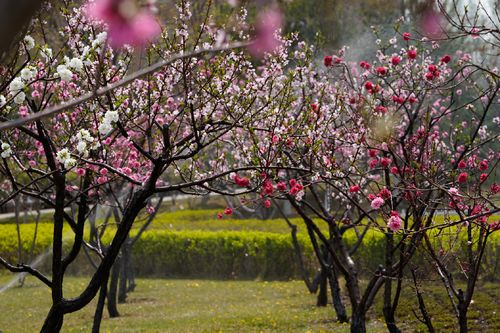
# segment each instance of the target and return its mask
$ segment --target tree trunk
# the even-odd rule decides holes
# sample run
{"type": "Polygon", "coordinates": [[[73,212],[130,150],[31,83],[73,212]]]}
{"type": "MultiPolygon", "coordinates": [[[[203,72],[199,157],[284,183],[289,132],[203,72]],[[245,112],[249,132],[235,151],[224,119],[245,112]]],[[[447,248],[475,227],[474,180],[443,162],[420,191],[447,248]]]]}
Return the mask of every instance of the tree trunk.
{"type": "Polygon", "coordinates": [[[384,300],[383,313],[387,328],[390,333],[401,333],[395,322],[394,310],[392,302],[392,278],[393,274],[392,270],[393,260],[393,252],[394,244],[393,233],[389,232],[386,236],[386,242],[385,265],[385,281],[384,300]]]}
{"type": "Polygon", "coordinates": [[[127,295],[127,285],[130,266],[129,268],[129,257],[130,249],[128,243],[129,241],[127,240],[122,249],[122,254],[120,278],[119,286],[118,299],[118,303],[125,303],[127,295]]]}
{"type": "Polygon", "coordinates": [[[63,324],[64,314],[62,310],[57,306],[53,305],[50,310],[46,318],[40,333],[56,333],[60,332],[61,329],[63,324]]]}
{"type": "Polygon", "coordinates": [[[106,282],[102,284],[100,292],[96,309],[93,322],[92,333],[99,333],[100,331],[100,326],[102,319],[103,312],[107,293],[107,281],[104,281],[106,282]]]}
{"type": "Polygon", "coordinates": [[[129,259],[128,277],[127,275],[128,281],[127,292],[133,292],[135,289],[136,283],[135,285],[135,280],[134,263],[132,255],[132,251],[130,250],[128,261],[129,259]]]}
{"type": "Polygon", "coordinates": [[[319,280],[320,278],[319,285],[319,292],[317,298],[317,305],[318,307],[322,307],[326,306],[328,301],[327,294],[327,273],[323,270],[325,269],[321,269],[320,275],[319,280]]]}
{"type": "Polygon", "coordinates": [[[120,316],[117,307],[117,294],[119,275],[121,264],[122,258],[118,257],[117,258],[112,268],[109,289],[107,297],[108,301],[107,306],[110,317],[113,318],[120,316]]]}
{"type": "Polygon", "coordinates": [[[465,303],[459,303],[458,307],[459,315],[459,321],[460,333],[466,333],[468,332],[467,321],[467,316],[468,308],[465,303]]]}
{"type": "Polygon", "coordinates": [[[361,311],[353,311],[351,321],[351,333],[366,333],[366,322],[365,313],[361,311]]]}
{"type": "Polygon", "coordinates": [[[342,301],[339,283],[337,273],[334,266],[332,261],[332,265],[330,269],[330,273],[329,277],[331,293],[333,306],[337,315],[337,320],[342,323],[348,322],[348,318],[345,307],[342,301]]]}

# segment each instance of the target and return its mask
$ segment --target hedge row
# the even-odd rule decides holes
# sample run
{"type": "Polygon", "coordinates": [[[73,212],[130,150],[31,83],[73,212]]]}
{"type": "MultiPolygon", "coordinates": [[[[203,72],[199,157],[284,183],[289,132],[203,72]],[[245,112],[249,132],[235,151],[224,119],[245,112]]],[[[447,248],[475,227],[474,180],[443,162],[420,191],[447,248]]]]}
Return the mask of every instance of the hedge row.
{"type": "MultiPolygon", "coordinates": [[[[134,266],[138,275],[145,276],[214,278],[277,279],[300,278],[300,273],[290,234],[255,231],[148,230],[135,245],[133,252],[134,266]]],[[[371,230],[365,237],[363,243],[354,255],[362,274],[370,273],[376,270],[379,264],[384,263],[385,237],[383,233],[371,230]]],[[[500,236],[492,235],[483,262],[481,275],[487,279],[498,279],[500,268],[500,236]]],[[[0,255],[12,262],[17,262],[18,254],[16,225],[0,225],[0,255]]],[[[44,253],[50,249],[52,234],[52,224],[39,224],[35,254],[44,253]]],[[[297,235],[304,255],[306,267],[311,272],[318,268],[308,236],[302,233],[297,235]]],[[[34,224],[20,225],[23,244],[23,261],[28,261],[28,254],[31,248],[34,230],[34,224]]],[[[77,274],[88,273],[91,269],[84,255],[81,255],[74,264],[70,266],[70,271],[77,274]]],[[[449,247],[454,238],[450,235],[443,238],[435,238],[431,236],[431,241],[443,248],[449,247]],[[438,239],[443,239],[442,244],[437,244],[438,239]]],[[[413,264],[422,267],[429,267],[423,253],[419,253],[413,260],[413,264]]],[[[459,239],[454,251],[463,252],[466,243],[464,239],[459,239]]],[[[355,233],[347,233],[345,236],[348,244],[352,245],[355,241],[355,233]]],[[[73,235],[71,230],[65,230],[68,237],[65,242],[68,251],[73,235]]],[[[47,259],[42,269],[47,270],[51,262],[47,259]]],[[[107,235],[105,241],[109,241],[112,235],[107,235]]]]}

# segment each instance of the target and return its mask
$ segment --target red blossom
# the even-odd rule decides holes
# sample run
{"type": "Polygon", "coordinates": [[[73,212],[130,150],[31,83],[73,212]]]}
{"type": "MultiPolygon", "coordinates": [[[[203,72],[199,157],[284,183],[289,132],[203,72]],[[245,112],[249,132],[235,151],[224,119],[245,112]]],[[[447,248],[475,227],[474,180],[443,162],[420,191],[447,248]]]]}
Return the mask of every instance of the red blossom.
{"type": "Polygon", "coordinates": [[[385,187],[381,190],[380,191],[378,195],[381,197],[385,199],[389,199],[392,195],[390,191],[386,188],[385,187]]]}
{"type": "Polygon", "coordinates": [[[380,163],[382,167],[388,167],[392,162],[393,161],[389,158],[386,157],[382,158],[381,157],[380,163]]]}
{"type": "Polygon", "coordinates": [[[376,70],[377,74],[383,76],[387,74],[387,69],[385,67],[381,66],[379,67],[377,67],[376,70]]]}
{"type": "Polygon", "coordinates": [[[378,155],[378,150],[374,149],[369,149],[368,153],[370,157],[374,158],[375,157],[378,155]]]}
{"type": "Polygon", "coordinates": [[[364,86],[366,90],[372,90],[373,88],[374,87],[372,82],[371,81],[367,81],[364,86]]]}
{"type": "Polygon", "coordinates": [[[465,172],[461,172],[463,173],[460,173],[457,179],[459,183],[463,183],[467,181],[468,174],[465,172]]]}
{"type": "Polygon", "coordinates": [[[249,185],[249,179],[246,177],[240,177],[237,175],[236,174],[233,178],[234,182],[239,186],[244,187],[248,187],[249,185]]]}
{"type": "Polygon", "coordinates": [[[331,67],[333,64],[333,57],[329,55],[328,55],[324,57],[324,65],[327,67],[331,67]]]}
{"type": "Polygon", "coordinates": [[[478,167],[480,171],[484,171],[488,169],[489,168],[488,161],[486,160],[482,160],[479,165],[479,167],[478,167]]]}
{"type": "Polygon", "coordinates": [[[439,60],[443,63],[449,63],[451,61],[451,57],[449,55],[445,55],[439,60]]]}
{"type": "Polygon", "coordinates": [[[407,55],[409,59],[415,59],[417,56],[417,51],[415,49],[411,49],[407,51],[407,55]]]}
{"type": "Polygon", "coordinates": [[[407,41],[409,41],[411,36],[412,35],[408,32],[404,32],[402,35],[404,40],[407,41]]]}
{"type": "Polygon", "coordinates": [[[397,66],[401,61],[401,57],[397,56],[393,56],[391,59],[391,61],[392,65],[397,66]]]}
{"type": "Polygon", "coordinates": [[[276,186],[278,190],[282,192],[286,191],[287,187],[286,183],[284,182],[278,182],[276,186]]]}
{"type": "Polygon", "coordinates": [[[368,70],[372,67],[371,66],[368,62],[364,61],[360,61],[359,65],[360,67],[365,69],[368,70]]]}
{"type": "Polygon", "coordinates": [[[356,193],[360,191],[360,186],[358,185],[354,185],[350,187],[349,190],[350,193],[356,193]]]}

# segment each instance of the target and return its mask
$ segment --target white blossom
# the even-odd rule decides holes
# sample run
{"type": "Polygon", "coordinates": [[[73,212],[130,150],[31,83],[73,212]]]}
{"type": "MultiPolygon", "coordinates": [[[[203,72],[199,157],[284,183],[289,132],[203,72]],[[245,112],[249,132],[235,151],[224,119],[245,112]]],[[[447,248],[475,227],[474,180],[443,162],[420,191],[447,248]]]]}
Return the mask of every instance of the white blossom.
{"type": "Polygon", "coordinates": [[[85,156],[89,155],[88,154],[87,147],[87,143],[84,141],[79,141],[76,147],[77,151],[85,156]]]}
{"type": "Polygon", "coordinates": [[[97,35],[95,40],[92,43],[92,47],[96,47],[102,44],[106,41],[107,37],[107,33],[106,32],[102,32],[97,35]]]}
{"type": "Polygon", "coordinates": [[[41,55],[44,57],[45,61],[45,62],[49,62],[52,57],[52,49],[46,47],[41,50],[41,55]]]}
{"type": "Polygon", "coordinates": [[[35,69],[30,67],[27,67],[22,70],[21,69],[20,75],[23,80],[28,81],[35,77],[36,73],[36,71],[35,69]]]}
{"type": "Polygon", "coordinates": [[[57,72],[62,80],[67,82],[71,81],[73,73],[64,65],[59,65],[57,68],[57,72]]]}
{"type": "Polygon", "coordinates": [[[83,63],[81,59],[77,58],[73,58],[69,61],[68,66],[78,72],[80,72],[83,68],[83,63]]]}
{"type": "Polygon", "coordinates": [[[56,156],[57,161],[63,164],[65,168],[68,168],[73,166],[76,164],[76,160],[75,159],[71,157],[69,150],[66,148],[64,148],[57,153],[56,156]]]}
{"type": "Polygon", "coordinates": [[[7,158],[11,156],[12,154],[11,146],[7,143],[3,142],[1,144],[1,151],[2,151],[0,155],[3,158],[7,158]]]}
{"type": "Polygon", "coordinates": [[[25,45],[27,50],[31,50],[35,45],[35,41],[34,40],[31,36],[27,35],[24,38],[25,45]]]}
{"type": "Polygon", "coordinates": [[[13,94],[17,92],[22,90],[25,86],[25,85],[21,78],[17,77],[13,79],[10,84],[9,87],[10,92],[13,94]]]}
{"type": "Polygon", "coordinates": [[[118,121],[119,119],[118,112],[116,111],[107,111],[104,116],[105,121],[107,120],[108,122],[113,123],[118,121]]]}
{"type": "Polygon", "coordinates": [[[108,122],[104,122],[100,124],[98,129],[100,134],[104,135],[107,135],[113,129],[110,123],[108,122]]]}
{"type": "Polygon", "coordinates": [[[25,94],[24,92],[20,92],[15,96],[14,101],[16,104],[20,104],[24,103],[25,99],[25,94]]]}
{"type": "Polygon", "coordinates": [[[94,139],[91,135],[89,131],[85,129],[80,129],[76,136],[77,140],[81,141],[84,140],[88,142],[93,142],[94,140],[94,139]]]}
{"type": "Polygon", "coordinates": [[[6,103],[6,98],[2,95],[0,95],[0,107],[4,106],[6,103]]]}

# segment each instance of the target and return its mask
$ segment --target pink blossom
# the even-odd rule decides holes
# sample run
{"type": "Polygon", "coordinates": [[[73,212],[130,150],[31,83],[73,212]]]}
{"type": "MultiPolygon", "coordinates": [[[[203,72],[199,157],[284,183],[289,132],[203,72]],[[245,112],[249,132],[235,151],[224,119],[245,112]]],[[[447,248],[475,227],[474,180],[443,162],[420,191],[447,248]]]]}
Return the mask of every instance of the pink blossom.
{"type": "Polygon", "coordinates": [[[448,192],[450,195],[455,196],[459,194],[459,192],[457,188],[452,187],[452,188],[449,189],[448,192]]]}
{"type": "Polygon", "coordinates": [[[477,28],[472,28],[470,32],[471,35],[473,39],[476,39],[480,37],[479,33],[479,29],[477,28]]]}
{"type": "Polygon", "coordinates": [[[270,208],[271,204],[271,201],[270,200],[266,200],[264,201],[264,205],[266,208],[270,208]]]}
{"type": "Polygon", "coordinates": [[[102,184],[101,185],[107,182],[108,180],[109,179],[105,176],[100,176],[102,177],[98,177],[97,180],[98,184],[102,184]]]}
{"type": "Polygon", "coordinates": [[[276,9],[272,8],[264,11],[259,14],[258,21],[256,28],[256,35],[254,41],[250,44],[248,48],[251,54],[256,57],[262,57],[266,53],[272,52],[281,45],[282,42],[275,36],[276,32],[281,29],[283,20],[281,12],[276,9]]]}
{"type": "Polygon", "coordinates": [[[402,35],[404,40],[407,41],[409,41],[411,36],[412,35],[408,32],[404,32],[402,35]]]}
{"type": "Polygon", "coordinates": [[[224,212],[225,215],[232,215],[233,213],[233,212],[232,208],[228,207],[227,207],[224,212]]]}
{"type": "Polygon", "coordinates": [[[155,208],[152,206],[147,206],[146,208],[146,212],[151,215],[152,214],[155,212],[155,208]]]}
{"type": "Polygon", "coordinates": [[[428,9],[430,10],[425,11],[422,16],[420,21],[420,25],[424,33],[427,37],[434,38],[438,38],[442,36],[443,32],[441,26],[442,22],[442,17],[441,13],[433,9],[428,9]]]}
{"type": "Polygon", "coordinates": [[[388,223],[387,224],[388,227],[391,231],[396,232],[400,230],[402,226],[402,221],[399,215],[400,214],[394,215],[390,214],[392,215],[389,219],[388,223]]]}
{"type": "Polygon", "coordinates": [[[83,176],[85,173],[85,169],[81,168],[77,168],[76,170],[76,174],[79,176],[83,176]]]}
{"type": "Polygon", "coordinates": [[[371,207],[375,209],[379,209],[385,203],[384,199],[380,197],[377,197],[373,199],[371,203],[371,207]]]}
{"type": "Polygon", "coordinates": [[[109,43],[114,47],[120,47],[125,44],[129,44],[133,46],[141,46],[145,44],[160,33],[160,28],[154,17],[146,11],[138,8],[133,0],[98,0],[94,4],[90,5],[87,11],[87,15],[91,18],[104,21],[108,26],[109,43]]]}

